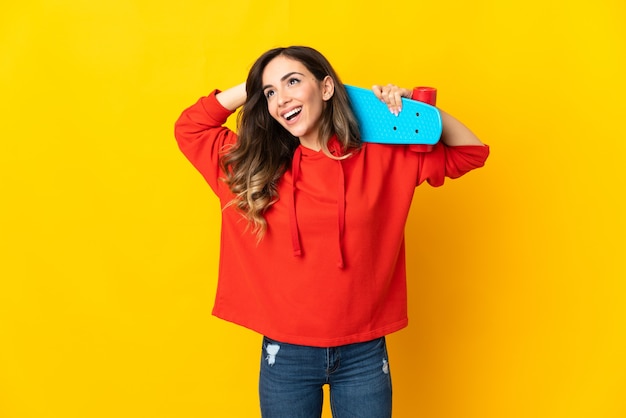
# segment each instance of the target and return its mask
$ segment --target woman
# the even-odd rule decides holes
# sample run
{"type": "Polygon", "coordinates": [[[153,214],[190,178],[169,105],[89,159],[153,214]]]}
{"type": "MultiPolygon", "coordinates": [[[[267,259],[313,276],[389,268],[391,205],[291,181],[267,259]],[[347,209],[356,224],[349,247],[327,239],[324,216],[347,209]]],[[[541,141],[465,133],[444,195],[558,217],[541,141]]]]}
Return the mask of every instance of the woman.
{"type": "MultiPolygon", "coordinates": [[[[407,326],[407,306],[404,237],[404,229],[415,187],[425,181],[434,186],[442,185],[445,177],[455,178],[483,165],[490,150],[459,121],[442,111],[443,132],[440,142],[433,146],[404,146],[363,143],[344,86],[327,60],[314,49],[299,46],[269,50],[253,64],[246,82],[221,92],[216,90],[184,111],[176,124],[176,136],[181,149],[219,197],[223,211],[219,279],[213,314],[264,335],[259,388],[262,416],[268,418],[321,417],[323,385],[330,384],[331,409],[335,418],[360,417],[382,418],[391,416],[391,382],[384,336],[407,326]],[[229,116],[241,106],[237,134],[223,126],[229,116]]],[[[396,115],[401,111],[402,97],[411,98],[413,91],[392,85],[372,87],[374,92],[396,115]]]]}

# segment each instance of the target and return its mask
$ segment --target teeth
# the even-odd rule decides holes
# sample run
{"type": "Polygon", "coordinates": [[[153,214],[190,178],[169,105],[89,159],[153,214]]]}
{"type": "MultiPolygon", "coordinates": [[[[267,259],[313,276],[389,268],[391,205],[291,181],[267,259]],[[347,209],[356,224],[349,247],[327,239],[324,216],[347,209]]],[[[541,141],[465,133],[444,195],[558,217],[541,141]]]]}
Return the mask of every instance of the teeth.
{"type": "Polygon", "coordinates": [[[289,120],[294,116],[299,113],[302,109],[301,107],[298,107],[287,113],[284,116],[285,119],[289,120]]]}

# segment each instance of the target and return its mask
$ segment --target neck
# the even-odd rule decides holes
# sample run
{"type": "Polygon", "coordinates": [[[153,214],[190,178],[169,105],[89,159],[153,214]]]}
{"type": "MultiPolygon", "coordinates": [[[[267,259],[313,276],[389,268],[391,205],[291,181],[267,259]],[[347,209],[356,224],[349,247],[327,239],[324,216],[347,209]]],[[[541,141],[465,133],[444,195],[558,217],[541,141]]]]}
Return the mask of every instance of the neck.
{"type": "Polygon", "coordinates": [[[316,151],[320,151],[321,150],[321,146],[318,139],[316,137],[315,139],[300,137],[299,140],[301,145],[306,148],[316,151]]]}

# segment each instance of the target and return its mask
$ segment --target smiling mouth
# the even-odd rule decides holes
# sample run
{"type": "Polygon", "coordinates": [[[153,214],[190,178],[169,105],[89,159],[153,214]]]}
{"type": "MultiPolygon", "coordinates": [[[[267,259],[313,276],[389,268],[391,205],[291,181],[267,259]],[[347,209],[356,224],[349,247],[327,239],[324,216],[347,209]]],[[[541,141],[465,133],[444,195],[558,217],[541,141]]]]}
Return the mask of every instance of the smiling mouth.
{"type": "Polygon", "coordinates": [[[302,107],[298,107],[284,114],[283,117],[288,121],[289,121],[299,114],[302,110],[302,107]]]}

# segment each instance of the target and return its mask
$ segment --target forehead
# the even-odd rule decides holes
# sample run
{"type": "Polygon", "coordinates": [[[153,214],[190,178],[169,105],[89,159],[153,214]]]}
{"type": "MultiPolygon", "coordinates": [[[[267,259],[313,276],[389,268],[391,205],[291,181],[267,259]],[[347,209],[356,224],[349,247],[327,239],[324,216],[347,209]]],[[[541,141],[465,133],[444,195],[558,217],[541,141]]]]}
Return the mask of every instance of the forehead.
{"type": "Polygon", "coordinates": [[[283,76],[295,72],[303,74],[306,76],[313,76],[304,65],[300,61],[283,56],[278,56],[271,60],[266,66],[263,72],[262,79],[263,85],[272,84],[278,84],[283,76]]]}

